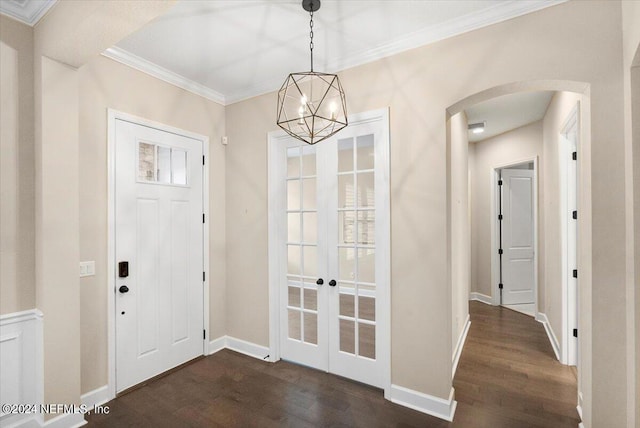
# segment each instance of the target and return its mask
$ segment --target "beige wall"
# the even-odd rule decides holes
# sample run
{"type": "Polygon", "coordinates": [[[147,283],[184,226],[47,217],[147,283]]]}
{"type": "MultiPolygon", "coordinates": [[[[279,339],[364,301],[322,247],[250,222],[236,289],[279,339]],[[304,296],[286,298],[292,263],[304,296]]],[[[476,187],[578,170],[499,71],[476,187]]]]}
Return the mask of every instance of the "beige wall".
{"type": "Polygon", "coordinates": [[[451,232],[451,284],[452,320],[451,318],[453,353],[463,330],[468,313],[468,300],[470,285],[470,260],[471,254],[469,206],[468,123],[465,112],[461,112],[450,118],[450,152],[452,168],[450,178],[451,200],[450,206],[452,227],[451,232]]]}
{"type": "Polygon", "coordinates": [[[543,259],[540,251],[543,247],[543,216],[541,210],[543,198],[543,176],[541,172],[543,164],[542,151],[542,122],[538,121],[511,131],[470,145],[472,152],[472,189],[471,193],[472,203],[472,225],[471,232],[472,262],[471,290],[494,298],[491,279],[492,201],[493,171],[497,168],[535,159],[538,159],[538,258],[539,262],[538,283],[538,307],[543,313],[544,292],[543,259]]]}
{"type": "MultiPolygon", "coordinates": [[[[620,4],[615,2],[570,2],[342,72],[341,76],[351,113],[389,106],[391,110],[392,322],[392,383],[444,398],[452,386],[447,370],[451,356],[451,291],[447,286],[447,257],[442,245],[447,241],[447,190],[442,178],[447,174],[445,109],[471,95],[499,85],[528,80],[568,80],[588,83],[591,98],[593,146],[585,146],[587,166],[593,153],[592,176],[585,189],[593,185],[593,245],[593,258],[587,248],[580,254],[592,265],[594,296],[601,300],[593,305],[594,326],[598,324],[593,345],[593,366],[585,355],[585,373],[593,373],[595,401],[591,401],[591,389],[585,384],[585,404],[594,408],[594,419],[587,413],[587,425],[621,424],[625,417],[624,403],[626,370],[618,355],[625,355],[624,316],[608,304],[624,302],[624,202],[621,194],[610,191],[611,182],[624,183],[623,172],[613,166],[623,164],[621,59],[620,4]]],[[[227,107],[227,130],[230,136],[227,171],[227,217],[235,219],[227,228],[228,320],[229,334],[264,345],[268,344],[267,239],[266,133],[275,129],[273,111],[276,99],[274,92],[227,107]]],[[[591,270],[585,266],[585,284],[590,284],[591,270]]],[[[587,312],[592,307],[588,300],[580,307],[587,312]]],[[[591,208],[584,223],[590,225],[591,208]]],[[[590,229],[583,236],[590,243],[590,229]]],[[[591,353],[590,344],[581,351],[591,353]]]]}
{"type": "Polygon", "coordinates": [[[2,59],[0,63],[0,146],[0,234],[2,238],[0,244],[0,315],[35,308],[35,284],[34,181],[34,115],[33,92],[33,29],[0,14],[0,41],[2,45],[2,59]]]}
{"type": "Polygon", "coordinates": [[[640,423],[640,406],[638,402],[640,390],[640,293],[637,288],[640,281],[640,2],[627,0],[622,3],[623,50],[625,97],[624,113],[625,117],[625,150],[627,233],[627,288],[626,305],[628,321],[627,326],[627,339],[628,343],[627,364],[630,379],[627,406],[629,410],[629,426],[640,423]]]}
{"type": "Polygon", "coordinates": [[[579,94],[567,92],[557,92],[553,97],[543,120],[543,140],[544,164],[543,169],[544,181],[543,185],[545,197],[543,202],[544,218],[544,239],[543,243],[544,253],[541,259],[544,269],[541,273],[546,287],[540,310],[545,313],[554,332],[561,344],[567,332],[562,329],[562,283],[563,279],[562,262],[562,240],[560,176],[561,165],[559,155],[563,142],[560,135],[566,121],[578,102],[583,98],[579,94]]]}
{"type": "Polygon", "coordinates": [[[211,340],[226,334],[225,303],[226,273],[225,228],[225,149],[220,140],[225,133],[225,107],[99,55],[80,69],[80,195],[80,260],[96,260],[96,276],[82,278],[80,282],[82,337],[82,392],[86,393],[107,383],[107,298],[108,294],[107,249],[108,232],[107,179],[107,108],[113,109],[210,137],[209,155],[210,299],[210,327],[208,336],[211,340]]]}

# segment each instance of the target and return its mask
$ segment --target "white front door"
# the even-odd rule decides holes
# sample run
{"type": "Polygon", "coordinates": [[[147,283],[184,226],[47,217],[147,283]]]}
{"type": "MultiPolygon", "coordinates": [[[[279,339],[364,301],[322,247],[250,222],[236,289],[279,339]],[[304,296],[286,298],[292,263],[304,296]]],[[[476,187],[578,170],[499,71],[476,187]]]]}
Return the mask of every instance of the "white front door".
{"type": "Polygon", "coordinates": [[[203,244],[202,141],[118,119],[115,125],[115,238],[116,270],[115,274],[116,360],[116,391],[119,392],[203,354],[203,244]]]}
{"type": "Polygon", "coordinates": [[[532,170],[518,169],[502,169],[502,212],[503,216],[502,227],[502,244],[503,254],[502,258],[503,304],[526,304],[535,302],[535,274],[534,251],[535,236],[534,225],[534,175],[532,170]]]}
{"type": "Polygon", "coordinates": [[[280,241],[281,262],[279,267],[280,297],[280,351],[283,358],[379,387],[385,387],[389,349],[388,338],[385,334],[388,328],[389,289],[388,272],[389,261],[388,214],[388,137],[384,120],[356,122],[350,119],[351,124],[336,137],[312,146],[285,139],[278,146],[282,169],[279,174],[280,192],[286,196],[279,213],[282,235],[280,241]]]}

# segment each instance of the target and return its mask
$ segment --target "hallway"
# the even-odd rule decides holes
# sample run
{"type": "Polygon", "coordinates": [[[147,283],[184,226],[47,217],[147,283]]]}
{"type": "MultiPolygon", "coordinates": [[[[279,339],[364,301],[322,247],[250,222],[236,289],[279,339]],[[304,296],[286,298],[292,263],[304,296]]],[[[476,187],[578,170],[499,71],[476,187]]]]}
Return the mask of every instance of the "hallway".
{"type": "Polygon", "coordinates": [[[90,427],[121,427],[140,426],[169,427],[187,426],[202,427],[278,427],[282,426],[387,427],[576,427],[579,422],[575,408],[576,394],[575,378],[570,368],[563,366],[555,359],[542,325],[525,315],[503,308],[470,301],[471,325],[454,382],[458,406],[453,424],[386,401],[379,390],[331,375],[285,362],[267,363],[227,350],[200,360],[106,404],[110,409],[109,415],[92,415],[87,418],[90,427]]]}

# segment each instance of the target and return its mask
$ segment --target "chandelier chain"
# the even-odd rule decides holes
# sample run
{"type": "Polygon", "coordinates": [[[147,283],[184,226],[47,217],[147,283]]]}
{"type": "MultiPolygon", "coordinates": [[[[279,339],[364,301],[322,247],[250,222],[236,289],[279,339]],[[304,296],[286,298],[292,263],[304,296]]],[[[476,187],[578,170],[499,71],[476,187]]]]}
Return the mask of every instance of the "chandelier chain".
{"type": "Polygon", "coordinates": [[[313,29],[313,10],[311,10],[310,13],[310,52],[311,67],[310,69],[312,73],[313,71],[313,50],[314,46],[313,39],[314,34],[313,29]]]}

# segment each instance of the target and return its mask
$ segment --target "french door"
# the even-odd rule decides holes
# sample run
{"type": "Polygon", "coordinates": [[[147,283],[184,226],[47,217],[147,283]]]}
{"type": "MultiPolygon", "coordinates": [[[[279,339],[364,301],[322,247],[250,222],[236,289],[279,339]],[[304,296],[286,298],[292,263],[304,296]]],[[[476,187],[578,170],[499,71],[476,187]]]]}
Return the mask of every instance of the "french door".
{"type": "Polygon", "coordinates": [[[388,138],[387,111],[379,111],[350,119],[351,125],[333,138],[312,146],[283,137],[273,142],[274,160],[271,175],[276,209],[271,214],[276,216],[275,249],[280,254],[270,269],[276,269],[279,317],[280,357],[379,387],[384,387],[388,380],[389,350],[389,221],[388,138]]]}

